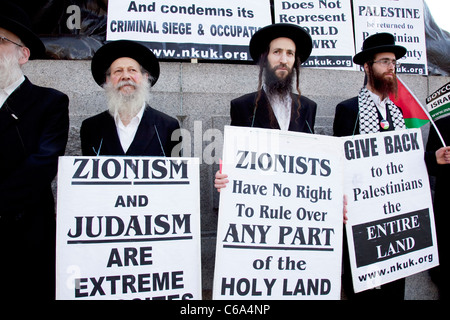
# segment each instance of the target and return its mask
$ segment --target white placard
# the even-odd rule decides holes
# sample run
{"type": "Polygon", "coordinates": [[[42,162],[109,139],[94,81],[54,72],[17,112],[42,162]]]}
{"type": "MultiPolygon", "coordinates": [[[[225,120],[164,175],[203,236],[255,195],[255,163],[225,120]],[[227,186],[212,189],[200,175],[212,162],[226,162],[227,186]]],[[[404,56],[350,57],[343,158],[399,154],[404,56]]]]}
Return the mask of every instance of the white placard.
{"type": "Polygon", "coordinates": [[[439,264],[433,210],[427,170],[424,161],[424,151],[420,128],[399,131],[344,137],[344,151],[346,159],[345,172],[345,192],[348,197],[348,220],[346,228],[354,289],[357,293],[431,268],[439,264]]]}
{"type": "Polygon", "coordinates": [[[270,0],[248,0],[244,1],[236,0],[218,0],[214,1],[202,0],[175,0],[135,1],[109,0],[108,7],[107,40],[117,40],[124,39],[147,42],[158,58],[173,58],[177,59],[186,58],[242,60],[251,60],[248,51],[248,44],[253,34],[259,29],[271,23],[270,0]]]}
{"type": "Polygon", "coordinates": [[[424,20],[423,0],[353,0],[356,52],[361,51],[363,41],[369,36],[377,33],[386,32],[393,34],[397,45],[403,46],[407,49],[407,53],[400,61],[402,65],[397,70],[398,73],[427,75],[427,65],[426,44],[424,20]]]}
{"type": "Polygon", "coordinates": [[[198,158],[114,157],[60,157],[58,177],[57,231],[57,299],[69,300],[96,299],[166,299],[201,299],[199,172],[198,158]]]}
{"type": "Polygon", "coordinates": [[[339,138],[276,130],[225,126],[223,158],[223,172],[229,176],[230,183],[221,192],[220,199],[213,295],[213,299],[340,299],[343,210],[342,175],[342,146],[339,138]]]}
{"type": "Polygon", "coordinates": [[[447,117],[450,113],[450,81],[444,85],[430,95],[426,100],[427,105],[427,109],[429,112],[433,120],[438,120],[447,117]]]}
{"type": "Polygon", "coordinates": [[[296,24],[302,27],[312,36],[313,48],[310,58],[301,65],[304,67],[313,67],[343,70],[355,70],[352,59],[355,53],[353,33],[353,26],[351,0],[320,0],[298,1],[274,0],[275,22],[296,24]]]}

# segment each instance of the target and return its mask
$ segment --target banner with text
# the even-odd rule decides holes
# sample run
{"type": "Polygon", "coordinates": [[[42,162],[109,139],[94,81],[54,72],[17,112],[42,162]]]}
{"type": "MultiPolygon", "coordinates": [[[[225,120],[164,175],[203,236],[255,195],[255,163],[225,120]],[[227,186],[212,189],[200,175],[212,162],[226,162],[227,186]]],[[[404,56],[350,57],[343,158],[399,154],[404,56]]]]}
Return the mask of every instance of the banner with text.
{"type": "Polygon", "coordinates": [[[450,113],[450,82],[447,83],[440,88],[431,94],[426,100],[427,105],[427,109],[431,116],[434,121],[447,117],[450,113]]]}
{"type": "Polygon", "coordinates": [[[341,266],[343,219],[342,165],[343,161],[341,140],[331,137],[276,130],[225,126],[222,172],[229,176],[230,183],[221,191],[219,210],[215,268],[213,290],[213,299],[340,299],[341,284],[341,266]]]}
{"type": "Polygon", "coordinates": [[[400,60],[401,66],[397,68],[397,73],[427,75],[426,39],[425,36],[424,17],[423,0],[353,0],[353,4],[355,31],[355,37],[356,53],[361,50],[363,41],[369,36],[377,33],[386,32],[393,34],[397,45],[403,45],[407,50],[406,55],[400,60]]]}
{"type": "Polygon", "coordinates": [[[431,268],[439,264],[431,195],[427,171],[424,161],[424,151],[420,128],[385,133],[378,133],[343,138],[346,162],[344,191],[348,198],[348,220],[346,227],[353,282],[355,292],[363,291],[431,268]]]}
{"type": "Polygon", "coordinates": [[[197,158],[117,157],[60,157],[58,170],[57,211],[57,299],[67,300],[76,299],[140,299],[144,300],[201,299],[200,215],[199,192],[199,164],[197,158]]]}
{"type": "Polygon", "coordinates": [[[307,61],[301,65],[304,67],[314,67],[347,70],[353,70],[355,69],[352,59],[355,53],[353,31],[352,9],[350,0],[320,0],[298,1],[274,0],[275,22],[280,23],[289,23],[296,24],[302,27],[311,35],[313,43],[313,49],[311,55],[307,61]]]}
{"type": "Polygon", "coordinates": [[[108,7],[107,40],[116,40],[125,39],[146,42],[158,58],[175,59],[239,60],[244,61],[251,60],[248,47],[252,35],[259,29],[271,23],[270,0],[217,0],[213,1],[205,0],[172,0],[138,1],[109,0],[108,7]]]}

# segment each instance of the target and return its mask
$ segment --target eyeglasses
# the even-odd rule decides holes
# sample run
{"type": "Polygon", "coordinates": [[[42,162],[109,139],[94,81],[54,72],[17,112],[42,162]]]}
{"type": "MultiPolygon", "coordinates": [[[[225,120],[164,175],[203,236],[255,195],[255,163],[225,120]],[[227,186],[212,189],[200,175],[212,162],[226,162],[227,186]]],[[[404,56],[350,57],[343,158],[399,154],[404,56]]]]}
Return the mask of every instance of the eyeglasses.
{"type": "Polygon", "coordinates": [[[382,59],[375,61],[372,62],[375,63],[380,63],[383,67],[387,67],[391,65],[391,64],[395,67],[400,67],[401,63],[394,59],[389,59],[385,58],[387,59],[382,59]]]}
{"type": "Polygon", "coordinates": [[[0,36],[0,44],[2,44],[7,41],[8,42],[12,43],[20,47],[22,47],[24,46],[11,40],[3,36],[0,36]]]}

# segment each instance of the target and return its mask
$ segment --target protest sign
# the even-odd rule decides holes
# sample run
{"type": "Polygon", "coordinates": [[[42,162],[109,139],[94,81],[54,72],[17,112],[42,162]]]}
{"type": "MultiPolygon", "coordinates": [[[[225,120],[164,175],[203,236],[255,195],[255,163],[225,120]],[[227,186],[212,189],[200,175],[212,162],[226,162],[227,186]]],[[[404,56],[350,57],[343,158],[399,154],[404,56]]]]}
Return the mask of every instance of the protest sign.
{"type": "Polygon", "coordinates": [[[424,161],[424,151],[420,129],[408,129],[408,130],[385,132],[352,137],[344,137],[344,151],[346,160],[344,193],[348,196],[348,220],[346,228],[353,282],[355,292],[359,292],[423,271],[438,265],[438,256],[432,203],[427,171],[424,161]]]}
{"type": "Polygon", "coordinates": [[[428,110],[433,120],[438,120],[447,116],[450,114],[450,82],[449,82],[431,94],[426,100],[428,110]]]}
{"type": "Polygon", "coordinates": [[[149,299],[201,299],[200,238],[199,177],[198,158],[116,157],[60,157],[58,173],[57,232],[57,299],[149,299]]]}
{"type": "Polygon", "coordinates": [[[307,61],[301,65],[304,67],[315,67],[331,69],[350,70],[355,70],[352,58],[355,53],[353,31],[353,24],[350,0],[320,0],[298,1],[274,0],[275,22],[288,23],[296,24],[302,27],[312,36],[313,48],[311,55],[307,61]]]}
{"type": "Polygon", "coordinates": [[[228,174],[230,182],[221,190],[219,210],[215,268],[213,290],[213,299],[340,299],[343,210],[342,175],[343,158],[341,140],[333,137],[277,130],[225,126],[222,172],[228,174]]]}
{"type": "Polygon", "coordinates": [[[251,37],[257,30],[271,23],[270,1],[252,0],[243,1],[237,0],[218,0],[214,1],[202,0],[175,0],[135,1],[109,0],[108,7],[107,40],[117,40],[124,39],[147,42],[147,44],[158,58],[177,59],[239,60],[243,61],[251,60],[248,49],[248,45],[251,37]]]}
{"type": "Polygon", "coordinates": [[[427,71],[426,43],[424,21],[423,0],[353,0],[353,6],[355,30],[355,37],[356,51],[360,52],[364,40],[371,35],[378,33],[385,32],[393,34],[397,45],[403,46],[408,50],[404,58],[400,59],[401,65],[397,70],[398,73],[426,75],[427,71]]]}

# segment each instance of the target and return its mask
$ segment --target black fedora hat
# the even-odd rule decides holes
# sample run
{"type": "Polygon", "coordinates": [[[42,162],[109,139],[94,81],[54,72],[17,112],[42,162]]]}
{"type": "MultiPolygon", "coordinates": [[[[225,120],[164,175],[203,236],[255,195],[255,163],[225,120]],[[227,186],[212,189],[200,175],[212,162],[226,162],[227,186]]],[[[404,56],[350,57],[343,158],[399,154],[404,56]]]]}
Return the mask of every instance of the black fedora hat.
{"type": "Polygon", "coordinates": [[[362,51],[355,55],[353,59],[353,62],[360,65],[364,65],[364,63],[372,59],[374,54],[384,52],[393,52],[398,60],[405,55],[407,50],[404,46],[395,45],[395,39],[393,35],[389,33],[378,33],[368,37],[363,43],[362,51]]]}
{"type": "Polygon", "coordinates": [[[249,47],[251,56],[254,61],[258,62],[262,54],[267,51],[271,41],[277,38],[282,37],[290,38],[296,44],[296,55],[299,56],[302,63],[306,61],[310,55],[312,50],[312,40],[309,34],[301,27],[297,25],[285,23],[278,23],[266,26],[258,30],[251,38],[249,47]]]}
{"type": "Polygon", "coordinates": [[[29,18],[27,14],[18,6],[14,4],[9,1],[1,1],[0,8],[0,27],[5,29],[19,37],[26,47],[30,49],[30,59],[34,59],[39,58],[44,56],[45,52],[45,47],[43,43],[40,39],[32,30],[31,23],[29,18]]]}
{"type": "Polygon", "coordinates": [[[110,67],[113,62],[119,58],[126,57],[136,60],[143,68],[149,72],[152,78],[151,86],[153,86],[158,80],[160,72],[160,68],[159,63],[156,57],[150,49],[144,45],[134,41],[126,40],[119,40],[115,41],[109,42],[96,51],[92,59],[91,66],[91,71],[95,81],[101,86],[103,85],[106,80],[106,72],[110,67]]]}

